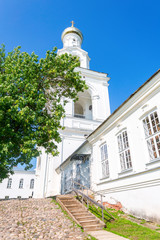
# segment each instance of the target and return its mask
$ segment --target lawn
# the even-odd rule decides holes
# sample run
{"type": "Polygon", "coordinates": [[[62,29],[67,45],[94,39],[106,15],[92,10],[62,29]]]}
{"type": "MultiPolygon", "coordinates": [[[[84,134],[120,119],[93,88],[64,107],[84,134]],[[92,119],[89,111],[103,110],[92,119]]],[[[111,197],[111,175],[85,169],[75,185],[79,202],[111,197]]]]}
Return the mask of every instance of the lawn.
{"type": "MultiPolygon", "coordinates": [[[[157,232],[148,228],[132,222],[133,221],[128,220],[123,217],[124,213],[122,211],[118,211],[111,209],[110,210],[111,214],[114,216],[115,220],[112,220],[106,211],[104,211],[104,217],[106,226],[107,227],[103,229],[114,233],[127,238],[131,240],[160,240],[160,233],[157,232]]],[[[102,219],[101,209],[97,208],[93,205],[89,207],[89,210],[94,214],[101,219],[102,219]]]]}

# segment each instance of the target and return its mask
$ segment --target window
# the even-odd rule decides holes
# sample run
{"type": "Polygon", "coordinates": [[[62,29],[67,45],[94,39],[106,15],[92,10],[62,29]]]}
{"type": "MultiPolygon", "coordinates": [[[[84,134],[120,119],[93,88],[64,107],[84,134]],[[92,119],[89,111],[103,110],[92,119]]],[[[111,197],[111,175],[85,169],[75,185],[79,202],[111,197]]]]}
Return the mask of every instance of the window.
{"type": "Polygon", "coordinates": [[[121,132],[117,137],[118,142],[119,154],[120,158],[121,170],[124,171],[128,169],[131,169],[132,167],[131,157],[130,153],[128,137],[126,129],[125,131],[121,132]]]}
{"type": "Polygon", "coordinates": [[[12,178],[10,178],[8,179],[7,188],[11,188],[12,182],[12,178]]]}
{"type": "Polygon", "coordinates": [[[101,153],[101,157],[102,171],[102,175],[103,179],[105,177],[109,177],[109,165],[108,156],[107,145],[106,143],[100,146],[102,147],[100,147],[101,153]]]}
{"type": "Polygon", "coordinates": [[[76,102],[74,105],[74,117],[83,118],[85,118],[83,108],[80,103],[76,102]]]}
{"type": "Polygon", "coordinates": [[[31,179],[30,182],[30,189],[33,189],[34,187],[34,179],[31,179]]]}
{"type": "Polygon", "coordinates": [[[20,189],[24,188],[23,187],[23,179],[20,179],[19,186],[20,189]]]}
{"type": "Polygon", "coordinates": [[[83,91],[85,92],[80,92],[78,95],[78,99],[74,104],[74,117],[78,118],[82,118],[90,120],[92,119],[92,101],[90,93],[87,91],[83,91]]]}
{"type": "Polygon", "coordinates": [[[160,125],[158,115],[156,110],[155,112],[154,112],[150,114],[144,119],[143,120],[143,124],[145,135],[146,140],[149,153],[150,159],[151,161],[155,160],[160,157],[160,125]]]}

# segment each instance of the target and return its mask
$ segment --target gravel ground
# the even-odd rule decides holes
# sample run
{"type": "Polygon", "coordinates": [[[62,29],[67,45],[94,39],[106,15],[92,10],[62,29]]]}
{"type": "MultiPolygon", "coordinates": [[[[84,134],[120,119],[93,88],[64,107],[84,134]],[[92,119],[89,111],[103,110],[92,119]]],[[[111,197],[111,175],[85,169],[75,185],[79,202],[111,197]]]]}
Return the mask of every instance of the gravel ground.
{"type": "Polygon", "coordinates": [[[0,240],[9,240],[28,239],[26,240],[35,239],[43,239],[47,240],[54,239],[70,239],[74,240],[78,239],[81,240],[87,239],[86,233],[82,232],[80,228],[74,225],[64,214],[54,202],[51,202],[51,199],[29,199],[25,200],[12,200],[0,201],[0,240]]]}

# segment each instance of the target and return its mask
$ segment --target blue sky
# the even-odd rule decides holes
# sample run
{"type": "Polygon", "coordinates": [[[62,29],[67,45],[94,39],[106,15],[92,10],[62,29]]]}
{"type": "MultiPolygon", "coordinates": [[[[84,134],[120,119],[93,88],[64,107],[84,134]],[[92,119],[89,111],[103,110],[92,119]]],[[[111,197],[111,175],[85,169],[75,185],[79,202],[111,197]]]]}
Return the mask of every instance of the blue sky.
{"type": "Polygon", "coordinates": [[[108,73],[111,79],[109,88],[110,102],[112,112],[130,95],[154,73],[160,68],[160,15],[159,11],[160,7],[160,1],[156,0],[104,0],[94,1],[52,0],[0,0],[0,43],[5,43],[7,51],[11,51],[14,47],[21,45],[23,51],[31,52],[33,51],[41,57],[44,57],[47,50],[51,50],[55,46],[62,49],[61,35],[62,31],[67,27],[71,25],[70,21],[74,20],[75,26],[82,31],[84,38],[82,48],[87,51],[91,59],[90,65],[90,69],[97,71],[108,73]]]}

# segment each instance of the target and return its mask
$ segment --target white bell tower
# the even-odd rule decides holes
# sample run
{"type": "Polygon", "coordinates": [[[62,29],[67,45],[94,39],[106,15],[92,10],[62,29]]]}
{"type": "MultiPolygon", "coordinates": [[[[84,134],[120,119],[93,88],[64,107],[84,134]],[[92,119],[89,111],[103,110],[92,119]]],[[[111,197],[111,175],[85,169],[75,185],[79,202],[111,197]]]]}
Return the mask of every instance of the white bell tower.
{"type": "Polygon", "coordinates": [[[73,26],[74,22],[72,20],[72,26],[67,28],[63,31],[62,36],[63,48],[57,51],[59,55],[66,53],[74,55],[79,57],[80,61],[80,67],[76,68],[75,70],[80,72],[83,80],[85,80],[87,85],[88,85],[88,89],[78,94],[79,99],[75,103],[71,100],[69,100],[65,107],[66,117],[62,121],[62,125],[66,128],[62,131],[60,131],[62,142],[58,146],[59,154],[56,158],[46,154],[44,149],[42,149],[42,154],[39,158],[37,162],[36,173],[35,190],[34,197],[37,198],[47,197],[55,195],[60,194],[61,188],[61,179],[60,175],[54,170],[64,161],[86,140],[86,136],[96,129],[110,114],[110,108],[108,92],[108,82],[110,78],[104,73],[94,71],[89,69],[89,63],[90,59],[87,52],[81,49],[83,38],[81,31],[73,26]]]}

